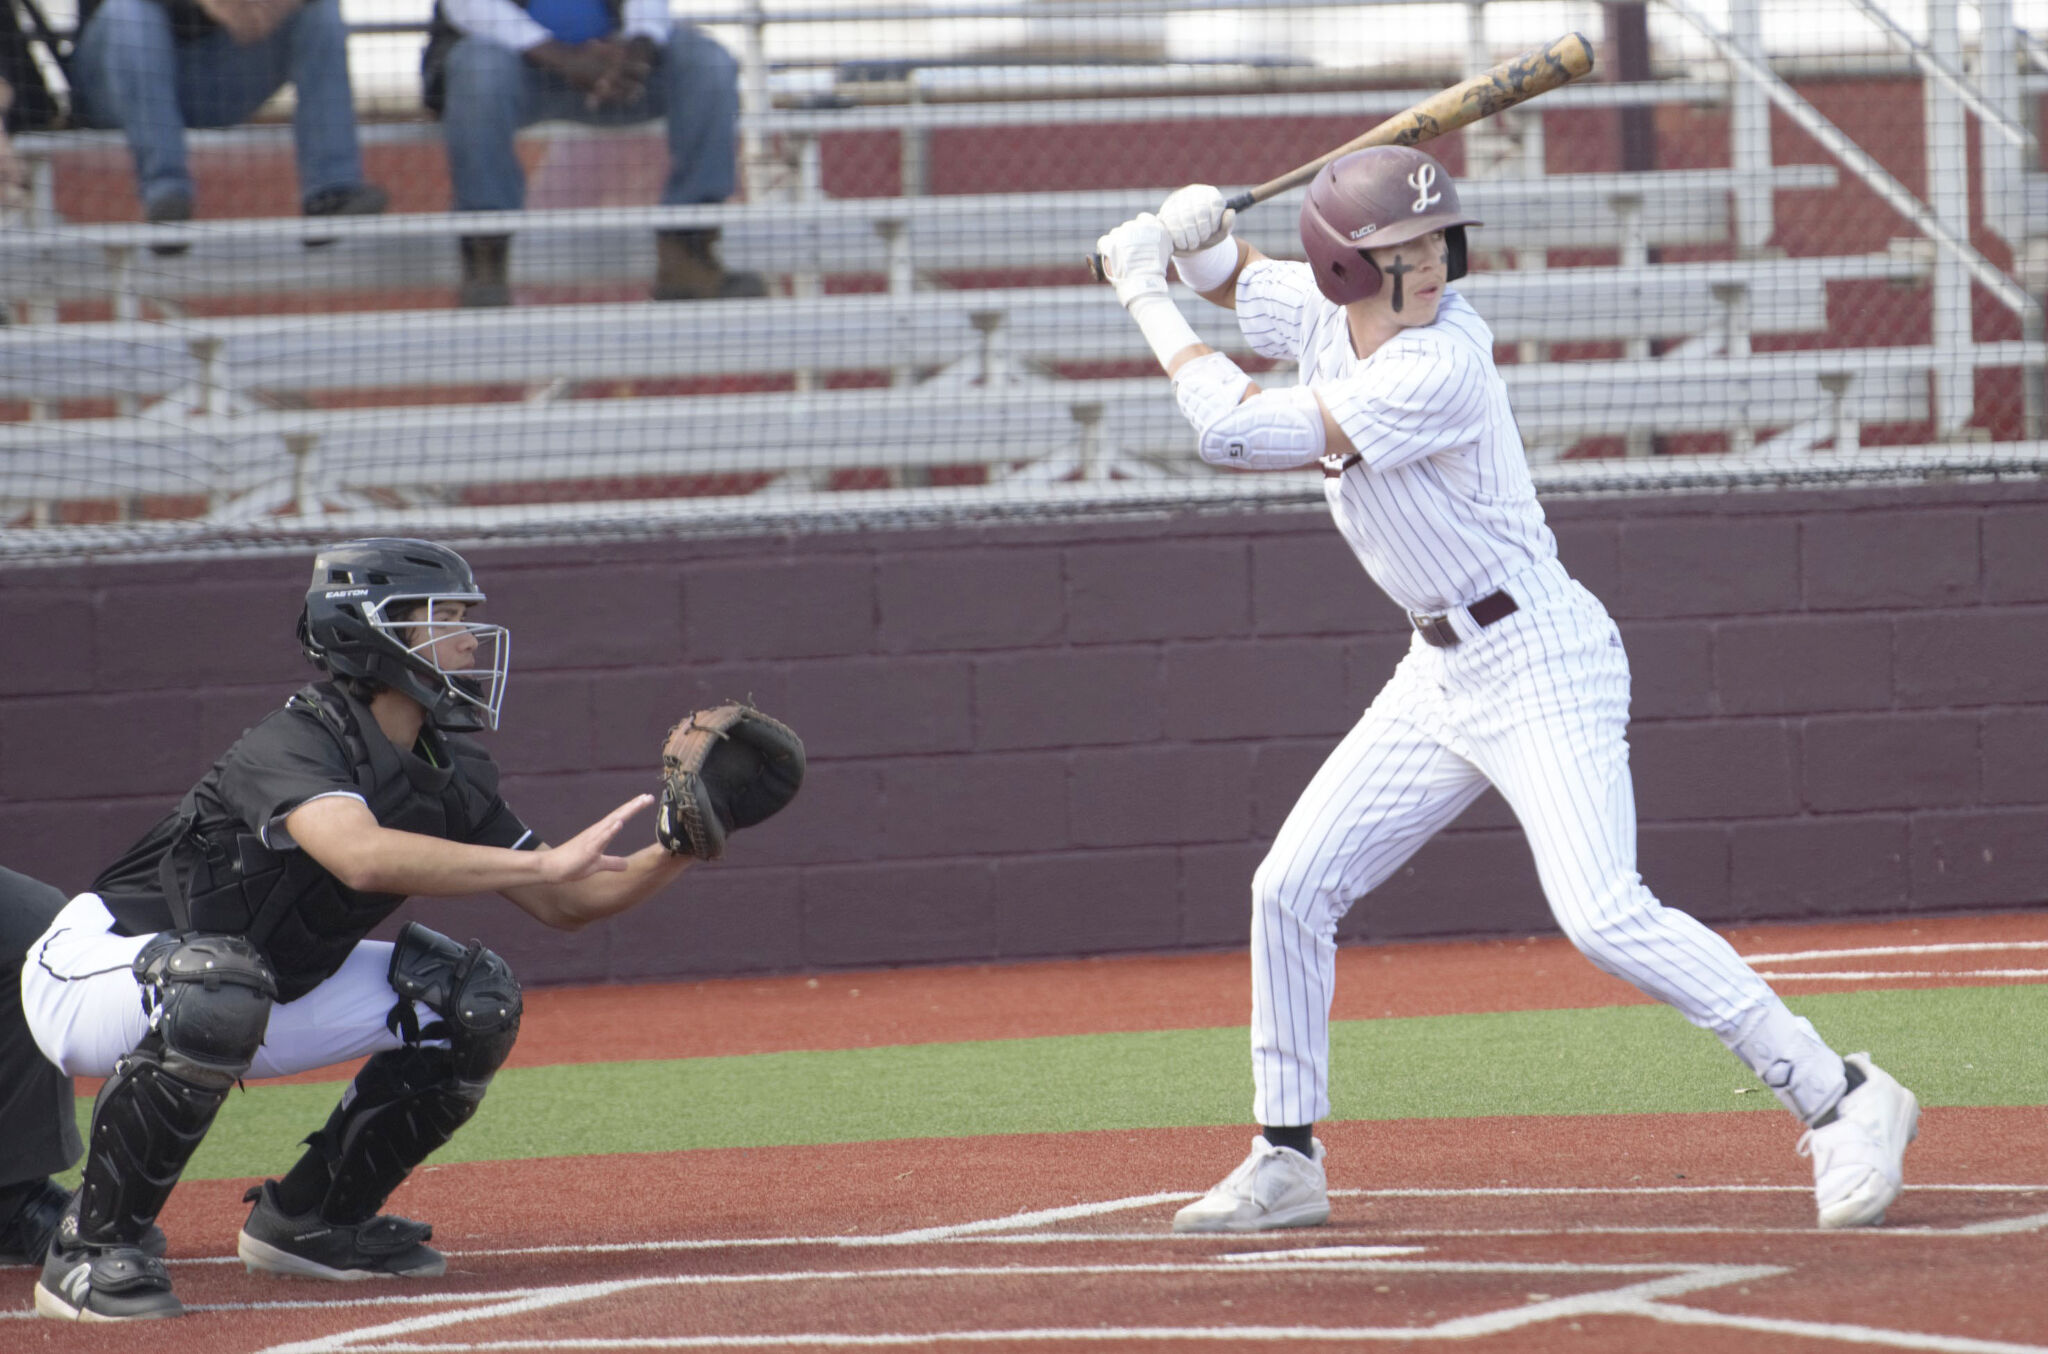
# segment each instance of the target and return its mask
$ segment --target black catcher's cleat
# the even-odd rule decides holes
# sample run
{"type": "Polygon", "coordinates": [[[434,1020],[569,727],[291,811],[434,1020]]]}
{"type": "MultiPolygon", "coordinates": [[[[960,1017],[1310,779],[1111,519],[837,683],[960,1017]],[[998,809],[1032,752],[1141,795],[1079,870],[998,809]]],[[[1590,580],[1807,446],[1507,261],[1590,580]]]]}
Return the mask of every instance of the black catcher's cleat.
{"type": "Polygon", "coordinates": [[[185,1309],[173,1292],[164,1262],[134,1246],[91,1246],[78,1242],[75,1220],[68,1214],[49,1250],[34,1296],[36,1312],[52,1319],[107,1322],[141,1320],[182,1315],[185,1309]]]}
{"type": "Polygon", "coordinates": [[[276,1181],[267,1181],[245,1194],[245,1200],[256,1204],[238,1239],[238,1253],[249,1271],[344,1282],[379,1277],[428,1278],[445,1274],[446,1257],[426,1244],[432,1235],[431,1225],[389,1215],[379,1215],[359,1224],[345,1225],[326,1222],[315,1211],[295,1217],[285,1215],[277,1200],[276,1181]]]}

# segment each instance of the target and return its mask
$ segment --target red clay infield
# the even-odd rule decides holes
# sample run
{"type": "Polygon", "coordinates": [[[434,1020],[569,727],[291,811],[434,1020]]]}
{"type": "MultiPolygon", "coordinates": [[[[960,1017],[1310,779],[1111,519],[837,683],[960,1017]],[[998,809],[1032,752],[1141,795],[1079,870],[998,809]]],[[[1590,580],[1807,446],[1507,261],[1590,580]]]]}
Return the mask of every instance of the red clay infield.
{"type": "MultiPolygon", "coordinates": [[[[426,1167],[403,1188],[393,1207],[434,1221],[452,1269],[442,1281],[346,1287],[255,1278],[228,1257],[243,1182],[194,1182],[179,1188],[163,1218],[188,1319],[145,1327],[75,1327],[25,1317],[32,1271],[0,1270],[0,1350],[151,1349],[151,1354],[349,1351],[905,1348],[998,1350],[1453,1346],[1486,1351],[1733,1351],[1903,1348],[1987,1354],[2048,1349],[2048,1174],[2040,1151],[2048,1110],[1930,1108],[1908,1163],[1910,1187],[1883,1229],[1816,1232],[1795,1126],[1774,1115],[1552,1117],[1327,1124],[1334,1216],[1327,1227],[1241,1239],[1173,1238],[1170,1212],[1242,1156],[1246,1128],[918,1141],[426,1167]]],[[[1242,955],[733,982],[661,988],[535,993],[520,1050],[526,1063],[578,1058],[580,1036],[619,1058],[1243,1022],[1242,955]]],[[[1339,1017],[1607,1004],[1634,997],[1553,942],[1347,950],[1339,1017]]],[[[2048,922],[2010,918],[1733,932],[1745,955],[1881,948],[1890,953],[1763,962],[1779,972],[1941,973],[1937,981],[2028,981],[2044,951],[1924,948],[2048,940],[2048,922]]],[[[1786,991],[1842,989],[1846,979],[1778,980],[1786,991]]],[[[1906,986],[1931,980],[1889,977],[1863,985],[1906,986]]]]}

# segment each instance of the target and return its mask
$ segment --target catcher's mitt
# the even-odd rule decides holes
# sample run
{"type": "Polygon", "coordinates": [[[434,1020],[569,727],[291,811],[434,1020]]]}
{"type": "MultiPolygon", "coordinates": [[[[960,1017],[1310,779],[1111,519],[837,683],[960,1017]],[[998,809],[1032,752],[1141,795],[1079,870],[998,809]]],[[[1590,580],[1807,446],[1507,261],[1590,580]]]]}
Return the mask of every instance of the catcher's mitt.
{"type": "Polygon", "coordinates": [[[721,857],[729,832],[761,823],[792,801],[801,783],[806,763],[802,742],[792,729],[746,704],[735,702],[696,712],[668,732],[663,747],[663,786],[656,823],[657,837],[669,852],[709,860],[721,857]]]}

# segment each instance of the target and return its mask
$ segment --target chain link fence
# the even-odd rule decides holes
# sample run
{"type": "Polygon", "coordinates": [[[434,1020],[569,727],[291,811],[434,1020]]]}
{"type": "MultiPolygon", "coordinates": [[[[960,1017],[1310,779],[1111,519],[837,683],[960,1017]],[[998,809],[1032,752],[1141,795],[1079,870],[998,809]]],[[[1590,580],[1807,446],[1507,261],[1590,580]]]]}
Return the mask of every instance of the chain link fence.
{"type": "MultiPolygon", "coordinates": [[[[1082,265],[1098,234],[1191,181],[1235,191],[1315,158],[1442,87],[1572,31],[1591,40],[1599,61],[1589,77],[1429,143],[1480,220],[1464,293],[1487,320],[1539,485],[1552,492],[1650,492],[1851,480],[2040,474],[2048,192],[2038,133],[2048,81],[2048,0],[1835,0],[1313,5],[1254,0],[763,3],[675,16],[729,60],[731,196],[677,191],[678,141],[666,119],[542,117],[513,142],[525,195],[516,211],[465,204],[451,176],[452,126],[421,106],[421,55],[432,13],[420,0],[345,0],[362,178],[389,194],[382,214],[307,218],[292,84],[233,127],[188,132],[190,219],[149,220],[132,135],[107,126],[18,127],[14,143],[31,189],[0,235],[0,558],[194,548],[387,531],[462,536],[787,529],[870,522],[1315,501],[1316,471],[1245,476],[1205,466],[1141,335],[1082,265]],[[672,301],[679,238],[762,294],[672,301]],[[503,294],[483,295],[475,240],[493,238],[503,294]]],[[[61,120],[108,122],[72,94],[85,53],[74,9],[12,2],[61,120]]],[[[1242,213],[1238,233],[1273,257],[1300,258],[1297,189],[1242,213]]],[[[1292,373],[1250,353],[1229,314],[1175,289],[1199,334],[1273,385],[1292,373]]],[[[459,16],[501,35],[535,19],[512,0],[465,0],[459,16]]],[[[641,79],[658,87],[683,48],[670,41],[641,79]]],[[[593,5],[628,34],[644,9],[593,5]]]]}

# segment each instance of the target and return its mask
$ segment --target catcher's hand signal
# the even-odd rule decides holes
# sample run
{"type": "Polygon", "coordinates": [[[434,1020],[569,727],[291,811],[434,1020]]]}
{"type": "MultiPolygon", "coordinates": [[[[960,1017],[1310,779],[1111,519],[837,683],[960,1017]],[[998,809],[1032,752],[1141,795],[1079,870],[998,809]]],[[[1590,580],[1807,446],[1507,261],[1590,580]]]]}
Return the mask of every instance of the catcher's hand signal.
{"type": "Polygon", "coordinates": [[[802,741],[789,727],[744,703],[732,702],[696,712],[669,730],[662,749],[663,785],[657,813],[657,838],[670,853],[709,860],[722,857],[728,833],[757,824],[778,812],[794,798],[803,780],[806,762],[802,741]]]}

